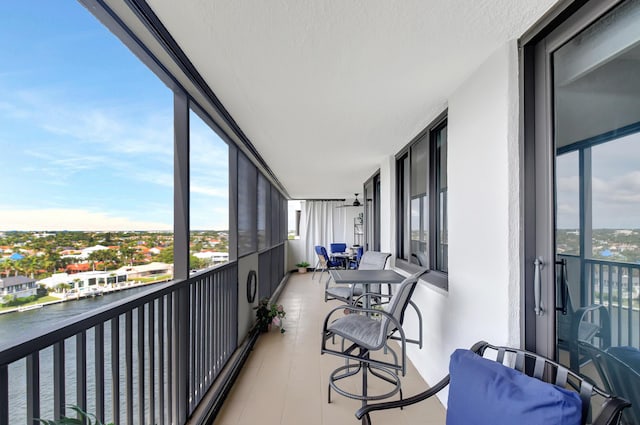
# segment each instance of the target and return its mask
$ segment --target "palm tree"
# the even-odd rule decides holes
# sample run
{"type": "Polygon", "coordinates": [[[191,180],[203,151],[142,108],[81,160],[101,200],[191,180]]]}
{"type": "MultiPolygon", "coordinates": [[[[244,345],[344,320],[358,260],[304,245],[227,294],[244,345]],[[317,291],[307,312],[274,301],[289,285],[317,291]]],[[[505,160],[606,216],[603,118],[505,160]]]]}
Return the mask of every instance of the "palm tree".
{"type": "Polygon", "coordinates": [[[131,266],[133,265],[133,259],[136,252],[134,248],[129,245],[123,245],[119,250],[122,257],[123,262],[131,266]]]}
{"type": "Polygon", "coordinates": [[[23,271],[30,277],[34,279],[34,275],[37,268],[37,258],[33,256],[24,257],[24,258],[18,261],[21,263],[23,271]]]}
{"type": "Polygon", "coordinates": [[[8,258],[4,260],[2,264],[4,269],[4,274],[8,277],[10,276],[11,272],[14,272],[16,266],[15,261],[8,258]]]}

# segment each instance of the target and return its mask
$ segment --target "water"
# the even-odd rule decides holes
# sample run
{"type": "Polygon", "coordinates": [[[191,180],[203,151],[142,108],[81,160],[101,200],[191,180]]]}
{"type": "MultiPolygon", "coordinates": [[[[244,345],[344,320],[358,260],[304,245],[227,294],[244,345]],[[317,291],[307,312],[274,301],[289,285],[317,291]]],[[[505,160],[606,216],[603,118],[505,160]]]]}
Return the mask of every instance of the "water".
{"type": "Polygon", "coordinates": [[[78,300],[65,302],[44,306],[43,308],[20,312],[4,314],[0,315],[0,341],[3,345],[7,342],[14,340],[18,337],[24,336],[25,332],[36,334],[49,329],[56,324],[70,318],[95,309],[116,301],[123,299],[150,288],[150,286],[144,286],[121,291],[109,293],[105,295],[93,298],[85,298],[78,300]]]}
{"type": "MultiPolygon", "coordinates": [[[[147,290],[150,286],[144,286],[123,291],[110,293],[94,298],[88,298],[45,306],[39,309],[0,315],[0,341],[3,345],[20,337],[24,337],[25,333],[32,335],[48,330],[57,323],[61,323],[68,319],[147,290]]],[[[9,400],[11,424],[27,424],[26,411],[26,392],[25,359],[9,365],[9,400]]],[[[51,390],[53,381],[52,360],[52,348],[41,351],[40,358],[41,418],[53,418],[53,395],[51,390]]],[[[66,389],[65,400],[66,404],[76,404],[75,338],[70,338],[65,343],[65,373],[66,389]]],[[[90,329],[87,333],[87,346],[89,351],[87,355],[87,374],[90,378],[95,373],[93,353],[94,339],[94,332],[90,329]]],[[[87,389],[88,411],[95,411],[95,382],[88,378],[87,389]]],[[[110,363],[105,361],[105,395],[108,401],[110,396],[110,363]]],[[[105,355],[109,356],[111,344],[109,332],[105,330],[105,355]]],[[[123,345],[124,324],[121,319],[121,348],[123,345]]],[[[123,388],[124,380],[119,387],[123,388]]],[[[120,377],[124,379],[122,372],[120,377]]]]}

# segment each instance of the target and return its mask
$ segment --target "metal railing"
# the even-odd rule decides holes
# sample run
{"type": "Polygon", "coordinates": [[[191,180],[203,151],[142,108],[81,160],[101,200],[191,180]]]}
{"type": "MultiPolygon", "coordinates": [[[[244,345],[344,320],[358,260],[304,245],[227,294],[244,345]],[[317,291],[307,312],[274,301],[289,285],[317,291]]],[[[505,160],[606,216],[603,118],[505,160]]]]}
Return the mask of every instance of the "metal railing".
{"type": "Polygon", "coordinates": [[[608,261],[607,260],[585,259],[583,268],[584,282],[588,282],[587,299],[587,304],[597,304],[606,306],[611,318],[611,327],[612,345],[627,345],[640,348],[640,320],[638,295],[640,290],[640,264],[608,261]]]}
{"type": "Polygon", "coordinates": [[[259,278],[259,283],[258,298],[261,299],[267,297],[271,297],[285,273],[284,266],[285,263],[284,258],[285,252],[284,243],[259,254],[258,274],[259,278]]]}
{"type": "Polygon", "coordinates": [[[56,329],[33,336],[26,335],[21,341],[3,342],[0,346],[0,425],[23,423],[37,423],[34,418],[56,418],[69,413],[65,406],[72,404],[95,415],[99,420],[124,424],[148,424],[183,423],[199,403],[237,347],[237,264],[231,263],[192,276],[186,281],[157,285],[140,295],[135,295],[56,325],[56,329]],[[9,385],[23,380],[27,381],[22,393],[9,385]]]}

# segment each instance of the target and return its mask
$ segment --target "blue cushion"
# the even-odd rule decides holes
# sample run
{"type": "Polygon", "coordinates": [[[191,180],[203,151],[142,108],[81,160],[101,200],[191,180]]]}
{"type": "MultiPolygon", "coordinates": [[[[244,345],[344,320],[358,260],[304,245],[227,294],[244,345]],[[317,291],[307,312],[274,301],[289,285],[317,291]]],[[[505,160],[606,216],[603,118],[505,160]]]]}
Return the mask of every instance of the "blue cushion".
{"type": "Polygon", "coordinates": [[[564,425],[581,425],[581,402],[578,394],[528,376],[494,361],[482,357],[469,350],[458,349],[452,354],[450,364],[450,382],[446,425],[549,425],[553,424],[564,425]]]}

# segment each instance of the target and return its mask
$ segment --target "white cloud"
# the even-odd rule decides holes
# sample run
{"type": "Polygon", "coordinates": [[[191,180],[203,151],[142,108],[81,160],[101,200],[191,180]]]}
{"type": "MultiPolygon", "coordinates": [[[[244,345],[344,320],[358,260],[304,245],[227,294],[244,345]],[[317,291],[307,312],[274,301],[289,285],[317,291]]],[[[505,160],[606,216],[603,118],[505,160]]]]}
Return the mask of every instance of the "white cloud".
{"type": "Polygon", "coordinates": [[[229,192],[227,187],[215,187],[199,186],[191,184],[190,189],[192,193],[195,193],[214,197],[218,197],[224,199],[228,199],[228,194],[229,192]]]}
{"type": "Polygon", "coordinates": [[[13,210],[0,210],[0,230],[4,231],[15,230],[23,231],[46,230],[103,231],[148,230],[172,230],[172,223],[168,223],[132,220],[125,217],[115,216],[101,212],[95,212],[79,209],[61,209],[13,210]]]}

